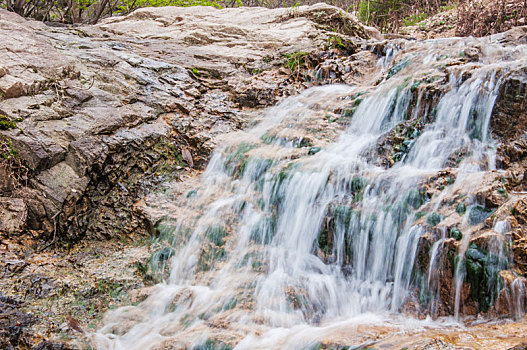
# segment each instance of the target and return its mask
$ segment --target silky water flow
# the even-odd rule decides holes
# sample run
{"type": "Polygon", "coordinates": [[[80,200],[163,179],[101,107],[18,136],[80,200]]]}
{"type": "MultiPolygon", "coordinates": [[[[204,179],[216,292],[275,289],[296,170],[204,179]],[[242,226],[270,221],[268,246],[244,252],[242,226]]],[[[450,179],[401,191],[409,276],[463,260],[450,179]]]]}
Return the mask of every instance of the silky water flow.
{"type": "MultiPolygon", "coordinates": [[[[180,344],[181,348],[214,349],[307,349],[334,333],[336,338],[351,327],[363,324],[411,327],[458,322],[461,312],[460,289],[466,273],[460,263],[456,268],[452,287],[455,291],[455,311],[450,319],[414,319],[401,311],[409,301],[419,302],[413,291],[416,286],[429,291],[428,314],[435,315],[437,307],[439,256],[449,236],[444,229],[430,249],[428,270],[419,283],[414,270],[419,241],[426,230],[419,210],[426,202],[436,210],[441,200],[430,201],[419,189],[422,181],[446,167],[453,154],[461,150],[468,156],[456,164],[457,177],[453,186],[495,168],[495,143],[489,133],[489,122],[502,77],[526,57],[523,47],[505,48],[488,38],[480,62],[464,64],[444,75],[444,91],[432,106],[426,105],[425,91],[418,88],[418,75],[425,71],[437,72],[444,56],[457,55],[466,45],[480,43],[475,39],[439,39],[405,45],[397,54],[398,63],[390,65],[383,57],[379,66],[380,83],[371,87],[332,85],[311,88],[261,113],[252,127],[227,137],[213,154],[209,164],[196,188],[177,199],[177,210],[158,225],[158,229],[170,245],[164,256],[169,272],[142,303],[113,310],[105,316],[105,325],[94,335],[99,349],[138,349],[161,348],[163,344],[180,344]],[[388,167],[381,165],[375,151],[380,141],[401,124],[412,120],[421,121],[425,127],[410,129],[399,153],[392,155],[396,163],[388,167]],[[354,100],[354,111],[338,109],[354,100]],[[332,123],[332,114],[341,119],[332,123]]],[[[513,284],[516,313],[523,313],[524,282],[518,281],[513,284]]],[[[509,229],[506,223],[497,222],[494,230],[503,235],[509,229]]],[[[457,253],[461,258],[469,247],[462,243],[457,253]]],[[[359,336],[354,346],[366,345],[359,336]]],[[[502,254],[497,243],[496,254],[502,254]]]]}

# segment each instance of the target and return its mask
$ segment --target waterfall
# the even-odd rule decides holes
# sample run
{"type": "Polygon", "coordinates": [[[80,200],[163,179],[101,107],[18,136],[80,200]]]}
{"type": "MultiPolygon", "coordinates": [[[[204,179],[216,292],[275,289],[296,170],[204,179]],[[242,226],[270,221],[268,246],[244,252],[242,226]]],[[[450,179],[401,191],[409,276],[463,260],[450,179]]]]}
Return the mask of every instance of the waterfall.
{"type": "MultiPolygon", "coordinates": [[[[111,349],[149,349],[164,343],[198,349],[230,349],[229,343],[236,343],[236,349],[303,349],[317,343],[323,336],[351,325],[385,322],[398,323],[402,311],[415,296],[416,264],[420,242],[429,227],[437,225],[443,219],[437,212],[442,195],[431,198],[422,187],[424,181],[448,166],[455,168],[457,176],[453,183],[495,167],[495,145],[489,133],[489,122],[503,73],[516,56],[492,51],[486,64],[468,64],[444,76],[445,82],[437,104],[426,106],[416,73],[420,69],[443,69],[435,63],[446,46],[457,50],[466,43],[460,39],[423,42],[402,53],[399,61],[412,60],[412,65],[390,70],[391,75],[376,86],[364,88],[334,85],[311,88],[263,112],[253,127],[227,137],[216,151],[196,188],[179,198],[179,210],[161,224],[173,250],[169,259],[169,276],[155,287],[149,297],[139,305],[120,308],[109,313],[96,336],[99,347],[111,349]],[[387,155],[389,166],[379,163],[381,143],[392,134],[399,138],[394,153],[387,155]],[[452,161],[454,154],[464,154],[459,159],[452,161]]],[[[436,299],[438,290],[436,267],[447,237],[444,232],[435,240],[428,257],[430,261],[423,284],[436,299]]],[[[460,289],[465,274],[459,265],[455,272],[456,316],[460,307],[460,289]]],[[[456,254],[461,258],[465,255],[466,246],[456,254]]],[[[525,290],[518,281],[515,291],[525,290]]],[[[383,57],[379,66],[387,65],[383,57]]]]}

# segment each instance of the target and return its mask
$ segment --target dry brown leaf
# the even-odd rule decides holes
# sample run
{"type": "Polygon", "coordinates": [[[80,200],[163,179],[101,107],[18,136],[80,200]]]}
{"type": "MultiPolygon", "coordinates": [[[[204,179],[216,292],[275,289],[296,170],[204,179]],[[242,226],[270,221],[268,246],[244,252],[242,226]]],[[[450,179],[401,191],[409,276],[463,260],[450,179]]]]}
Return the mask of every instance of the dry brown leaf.
{"type": "Polygon", "coordinates": [[[67,323],[69,328],[76,331],[81,333],[85,333],[83,329],[81,327],[79,323],[75,318],[71,317],[67,317],[67,323]]]}
{"type": "Polygon", "coordinates": [[[194,165],[192,156],[190,152],[187,148],[183,148],[181,152],[183,160],[185,161],[190,168],[193,168],[194,165]]]}

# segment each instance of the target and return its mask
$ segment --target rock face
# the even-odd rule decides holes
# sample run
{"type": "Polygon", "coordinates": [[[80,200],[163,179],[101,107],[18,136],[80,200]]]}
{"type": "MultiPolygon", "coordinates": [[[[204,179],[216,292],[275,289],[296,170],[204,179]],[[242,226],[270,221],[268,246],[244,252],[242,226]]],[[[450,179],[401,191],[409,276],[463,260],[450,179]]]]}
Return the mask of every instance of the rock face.
{"type": "MultiPolygon", "coordinates": [[[[527,190],[527,73],[527,69],[511,70],[506,74],[500,87],[490,124],[494,136],[501,141],[497,154],[497,164],[499,168],[507,170],[507,186],[508,190],[523,192],[527,190]]],[[[510,41],[522,43],[525,39],[527,31],[526,26],[509,31],[503,35],[506,44],[510,41]]]]}
{"type": "Polygon", "coordinates": [[[18,182],[0,195],[12,197],[6,211],[17,203],[17,219],[4,224],[10,230],[27,226],[44,234],[58,233],[62,238],[109,237],[149,228],[136,214],[133,204],[160,182],[179,177],[195,165],[202,166],[214,144],[214,136],[244,126],[247,120],[243,106],[256,107],[273,103],[282,95],[293,92],[279,86],[290,75],[287,71],[280,73],[287,56],[297,52],[324,48],[330,35],[352,36],[356,45],[373,36],[379,38],[378,32],[360,25],[354,17],[327,5],[319,4],[295,9],[249,9],[245,8],[218,10],[206,7],[141,9],[125,17],[111,18],[96,26],[57,28],[26,20],[6,11],[0,11],[0,132],[3,143],[10,144],[31,174],[24,185],[18,182]],[[263,75],[267,85],[256,88],[248,83],[257,74],[263,75]]]}
{"type": "Polygon", "coordinates": [[[527,71],[524,70],[520,71],[513,71],[507,74],[504,82],[500,88],[499,94],[495,106],[494,114],[491,120],[491,126],[494,134],[509,141],[516,139],[524,134],[527,130],[527,71]]]}
{"type": "Polygon", "coordinates": [[[5,198],[0,198],[0,230],[10,233],[14,233],[20,230],[23,226],[27,217],[27,209],[25,204],[23,200],[19,199],[5,198]]]}

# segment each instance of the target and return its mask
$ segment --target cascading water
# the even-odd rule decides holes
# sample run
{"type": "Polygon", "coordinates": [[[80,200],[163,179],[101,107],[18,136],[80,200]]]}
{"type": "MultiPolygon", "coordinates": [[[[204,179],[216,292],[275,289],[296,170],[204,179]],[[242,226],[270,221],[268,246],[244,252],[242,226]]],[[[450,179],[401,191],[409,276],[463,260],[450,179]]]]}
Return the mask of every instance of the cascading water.
{"type": "MultiPolygon", "coordinates": [[[[387,74],[387,78],[376,87],[365,89],[336,85],[312,88],[268,110],[255,126],[226,140],[224,146],[215,151],[198,187],[182,197],[179,211],[158,226],[170,243],[170,274],[166,281],[157,285],[150,296],[139,305],[121,308],[108,314],[105,325],[96,335],[98,347],[112,349],[147,349],[169,344],[172,348],[229,349],[233,343],[237,349],[302,349],[313,345],[329,334],[336,334],[353,325],[383,323],[398,324],[403,317],[398,315],[416,296],[414,292],[418,282],[415,266],[420,241],[429,228],[443,220],[437,212],[445,192],[430,198],[420,185],[450,163],[454,154],[465,154],[464,159],[454,163],[456,178],[451,182],[459,183],[495,166],[493,141],[489,138],[488,126],[501,78],[509,65],[518,64],[521,49],[497,49],[491,45],[483,56],[486,64],[469,63],[444,75],[444,92],[435,106],[425,105],[416,72],[445,70],[441,62],[445,48],[456,53],[468,42],[459,39],[416,43],[387,74]],[[382,166],[376,156],[381,143],[392,132],[402,140],[392,155],[392,166],[382,166]],[[333,113],[350,105],[357,106],[348,122],[351,112],[333,113]]],[[[443,230],[429,253],[430,263],[422,284],[433,300],[439,292],[436,269],[447,238],[443,230]]],[[[453,288],[457,289],[456,315],[460,310],[459,292],[464,276],[463,267],[458,264],[453,288]]],[[[457,255],[463,257],[468,245],[467,237],[457,255]]],[[[433,83],[434,74],[420,74],[433,83]]],[[[357,337],[354,346],[364,345],[362,338],[357,337]]],[[[517,282],[516,292],[526,289],[517,282]]]]}

